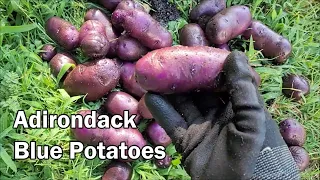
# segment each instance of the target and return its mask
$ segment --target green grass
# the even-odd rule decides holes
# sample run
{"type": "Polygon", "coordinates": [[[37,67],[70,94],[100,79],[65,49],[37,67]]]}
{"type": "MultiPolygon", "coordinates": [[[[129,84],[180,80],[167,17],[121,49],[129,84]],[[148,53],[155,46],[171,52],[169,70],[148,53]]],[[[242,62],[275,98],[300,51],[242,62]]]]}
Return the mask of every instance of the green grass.
{"type": "MultiPolygon", "coordinates": [[[[102,101],[86,104],[82,102],[81,97],[69,97],[64,90],[60,89],[56,79],[51,76],[47,63],[43,63],[37,55],[42,45],[46,43],[53,43],[44,32],[43,25],[47,18],[54,15],[62,17],[79,27],[83,21],[83,16],[86,9],[95,5],[86,1],[50,0],[1,0],[0,5],[0,150],[0,180],[21,179],[25,180],[42,179],[100,179],[104,169],[108,162],[97,160],[87,160],[79,155],[76,160],[70,160],[66,152],[61,160],[34,160],[12,161],[13,154],[13,141],[35,141],[40,145],[59,145],[68,153],[68,142],[72,139],[69,130],[55,129],[12,129],[12,124],[17,110],[25,110],[28,116],[37,110],[46,109],[51,113],[64,114],[70,114],[82,108],[98,109],[102,101]]],[[[256,69],[262,77],[261,92],[269,104],[268,108],[277,121],[290,117],[298,119],[305,127],[307,131],[307,140],[305,147],[310,154],[311,160],[310,167],[302,173],[303,179],[319,179],[320,169],[320,72],[320,17],[320,3],[312,0],[283,0],[279,1],[263,0],[229,0],[227,5],[238,4],[244,4],[250,6],[255,18],[262,21],[273,29],[287,37],[293,43],[293,53],[288,62],[280,66],[273,66],[269,59],[264,58],[261,53],[250,48],[250,43],[239,39],[232,41],[232,46],[241,49],[245,49],[256,69]],[[299,102],[294,102],[282,95],[281,90],[281,77],[285,74],[290,72],[305,75],[310,81],[311,93],[299,102]]],[[[133,163],[134,171],[134,179],[189,179],[180,165],[179,156],[175,151],[174,147],[170,146],[167,150],[174,158],[174,164],[168,169],[159,169],[150,161],[143,162],[139,161],[133,163]]],[[[179,5],[182,17],[186,18],[190,10],[196,3],[191,0],[178,0],[174,3],[179,5]]],[[[178,40],[177,30],[188,21],[181,19],[180,21],[172,22],[168,26],[176,41],[178,40]]],[[[79,55],[80,60],[84,59],[79,55]]]]}

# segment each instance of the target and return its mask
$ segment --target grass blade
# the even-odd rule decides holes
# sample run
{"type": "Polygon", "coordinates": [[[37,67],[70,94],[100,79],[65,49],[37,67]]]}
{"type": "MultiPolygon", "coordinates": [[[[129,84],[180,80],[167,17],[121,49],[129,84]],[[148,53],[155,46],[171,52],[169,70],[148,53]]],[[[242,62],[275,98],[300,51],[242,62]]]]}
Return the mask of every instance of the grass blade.
{"type": "Polygon", "coordinates": [[[1,145],[0,147],[0,156],[2,160],[6,163],[6,165],[16,173],[17,172],[17,168],[15,164],[8,153],[6,151],[1,145]]]}
{"type": "Polygon", "coordinates": [[[64,65],[60,71],[57,77],[57,81],[58,83],[62,80],[61,79],[71,67],[73,68],[76,66],[74,64],[68,63],[64,65]]]}
{"type": "Polygon", "coordinates": [[[31,24],[18,26],[0,26],[0,34],[7,33],[17,33],[26,32],[34,29],[38,27],[36,23],[31,24]]]}

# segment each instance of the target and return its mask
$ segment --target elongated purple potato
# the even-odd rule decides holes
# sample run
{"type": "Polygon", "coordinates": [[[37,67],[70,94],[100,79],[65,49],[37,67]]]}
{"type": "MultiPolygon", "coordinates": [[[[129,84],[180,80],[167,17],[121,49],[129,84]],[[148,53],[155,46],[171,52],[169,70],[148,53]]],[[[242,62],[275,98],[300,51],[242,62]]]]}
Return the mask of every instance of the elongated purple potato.
{"type": "Polygon", "coordinates": [[[47,44],[43,46],[41,50],[44,52],[39,53],[39,56],[45,61],[50,61],[57,53],[57,51],[55,47],[49,44],[47,44]]]}
{"type": "Polygon", "coordinates": [[[104,108],[105,108],[107,112],[113,115],[121,115],[123,118],[124,114],[124,111],[129,111],[129,116],[134,115],[136,115],[136,118],[134,120],[137,125],[140,122],[141,116],[138,111],[138,102],[135,98],[128,94],[124,92],[118,91],[120,92],[113,92],[108,95],[107,98],[106,102],[104,104],[104,108]]]}
{"type": "Polygon", "coordinates": [[[289,148],[289,149],[297,165],[299,170],[302,171],[304,171],[308,166],[310,162],[310,158],[308,153],[304,148],[297,146],[292,146],[290,147],[289,148]]]}
{"type": "Polygon", "coordinates": [[[96,20],[102,23],[105,27],[106,32],[106,36],[109,41],[117,38],[118,36],[116,31],[113,27],[111,21],[107,16],[107,15],[102,12],[101,10],[97,9],[91,9],[89,10],[88,10],[85,16],[85,21],[92,20],[96,20]]]}
{"type": "Polygon", "coordinates": [[[116,51],[119,58],[124,61],[135,61],[139,59],[148,52],[148,49],[144,46],[137,40],[129,36],[125,35],[118,38],[116,51]]]}
{"type": "Polygon", "coordinates": [[[166,131],[155,121],[152,121],[148,126],[146,130],[146,132],[148,136],[152,142],[152,143],[156,145],[160,145],[166,147],[172,143],[172,142],[171,138],[167,135],[166,131]]]}
{"type": "Polygon", "coordinates": [[[224,44],[228,42],[230,40],[242,34],[250,25],[252,21],[252,16],[250,10],[247,6],[237,5],[236,6],[232,6],[223,10],[210,19],[206,27],[206,33],[207,37],[211,43],[216,44],[224,44]]]}
{"type": "Polygon", "coordinates": [[[299,100],[304,96],[308,95],[310,92],[310,86],[308,81],[305,77],[298,75],[292,74],[288,74],[290,75],[287,75],[282,78],[283,80],[283,86],[282,84],[283,89],[283,93],[286,97],[293,98],[293,99],[298,101],[299,100]]]}
{"type": "Polygon", "coordinates": [[[229,51],[219,49],[211,47],[201,46],[193,47],[179,46],[170,47],[164,48],[150,52],[139,60],[136,64],[136,72],[135,72],[137,81],[145,90],[155,92],[167,94],[186,92],[202,89],[210,89],[216,87],[215,81],[217,76],[220,72],[227,57],[230,53],[229,51]]]}
{"type": "Polygon", "coordinates": [[[138,106],[138,110],[140,114],[143,118],[149,119],[153,119],[153,117],[151,113],[145,103],[145,94],[140,100],[138,106]]]}
{"type": "Polygon", "coordinates": [[[132,175],[132,171],[133,171],[131,166],[124,162],[119,162],[113,161],[115,162],[112,162],[108,165],[106,170],[102,178],[102,180],[130,180],[132,175]]]}
{"type": "Polygon", "coordinates": [[[166,154],[165,158],[161,160],[155,160],[155,163],[158,168],[166,168],[170,167],[172,159],[170,156],[171,155],[166,154]]]}
{"type": "Polygon", "coordinates": [[[83,95],[87,95],[85,99],[87,101],[95,101],[101,98],[114,88],[115,88],[119,81],[120,77],[120,69],[114,61],[110,59],[99,59],[101,60],[96,60],[88,62],[83,64],[79,64],[76,68],[71,71],[66,78],[63,85],[64,89],[72,96],[83,95]]]}
{"type": "Polygon", "coordinates": [[[191,24],[186,24],[183,28],[179,30],[179,34],[180,44],[186,46],[209,46],[209,43],[206,37],[204,32],[199,25],[194,23],[189,23],[191,24]]]}
{"type": "Polygon", "coordinates": [[[85,56],[92,58],[102,58],[107,55],[108,52],[110,47],[109,43],[105,35],[99,33],[95,31],[93,32],[89,32],[82,40],[80,46],[82,51],[85,56]]]}
{"type": "Polygon", "coordinates": [[[306,140],[306,132],[303,126],[297,121],[293,119],[287,119],[280,122],[279,125],[280,132],[284,140],[288,145],[293,146],[303,146],[306,140]]]}
{"type": "MultiPolygon", "coordinates": [[[[76,65],[78,64],[71,58],[71,56],[65,53],[58,53],[53,57],[49,63],[52,74],[57,77],[63,66],[68,63],[76,65]]],[[[66,72],[69,73],[70,73],[71,70],[70,69],[66,72]]]]}
{"type": "Polygon", "coordinates": [[[253,19],[252,23],[248,29],[243,33],[243,37],[246,39],[250,39],[250,36],[252,36],[254,41],[254,45],[255,49],[260,50],[262,50],[262,53],[267,57],[271,58],[275,58],[275,62],[279,64],[284,63],[288,58],[291,54],[292,49],[291,44],[286,38],[280,35],[259,21],[253,19]]]}
{"type": "Polygon", "coordinates": [[[119,24],[126,30],[129,35],[138,40],[145,46],[153,50],[162,48],[172,46],[173,41],[171,33],[165,28],[161,26],[159,22],[158,22],[150,15],[142,11],[136,10],[135,9],[131,10],[125,10],[119,9],[114,11],[112,15],[112,22],[115,24],[119,24]]]}
{"type": "Polygon", "coordinates": [[[58,17],[52,17],[47,20],[47,21],[45,25],[45,29],[48,36],[58,44],[67,50],[72,50],[78,47],[79,45],[79,33],[76,27],[71,24],[71,23],[64,20],[58,17]]]}
{"type": "Polygon", "coordinates": [[[198,24],[204,29],[205,29],[207,22],[215,15],[221,11],[226,8],[226,0],[203,0],[195,7],[194,7],[190,13],[190,20],[198,24]]]}
{"type": "Polygon", "coordinates": [[[133,0],[125,0],[121,1],[117,6],[116,9],[121,9],[125,10],[134,9],[146,12],[146,13],[150,13],[144,8],[144,6],[138,2],[133,0]]]}
{"type": "Polygon", "coordinates": [[[127,62],[129,63],[124,63],[121,68],[121,78],[120,78],[122,86],[126,91],[127,92],[137,97],[141,98],[147,91],[142,88],[136,81],[135,76],[135,64],[131,63],[127,62]]]}
{"type": "Polygon", "coordinates": [[[81,43],[84,37],[93,32],[96,32],[102,35],[106,36],[106,32],[105,28],[106,29],[104,25],[100,22],[96,20],[87,20],[89,21],[85,21],[82,25],[79,32],[80,32],[79,38],[80,42],[81,43]]]}

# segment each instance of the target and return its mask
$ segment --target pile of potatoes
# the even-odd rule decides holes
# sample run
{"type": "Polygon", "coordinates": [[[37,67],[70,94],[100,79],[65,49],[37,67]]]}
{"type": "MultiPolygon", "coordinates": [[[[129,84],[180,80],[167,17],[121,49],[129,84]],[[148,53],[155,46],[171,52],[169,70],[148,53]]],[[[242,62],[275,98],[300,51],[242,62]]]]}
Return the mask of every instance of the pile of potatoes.
{"type": "MultiPolygon", "coordinates": [[[[171,142],[170,138],[162,128],[155,122],[144,101],[144,94],[149,91],[164,94],[182,93],[192,91],[209,90],[215,92],[224,90],[221,72],[225,60],[231,50],[228,44],[229,41],[239,36],[247,40],[253,37],[255,49],[260,50],[266,57],[274,59],[274,64],[284,64],[291,54],[291,44],[287,39],[269,28],[261,22],[253,19],[249,8],[241,5],[226,7],[226,0],[203,0],[190,12],[190,23],[179,30],[180,45],[172,47],[173,41],[172,34],[149,14],[150,9],[147,5],[131,0],[99,0],[97,2],[113,14],[106,14],[99,9],[89,9],[84,15],[84,22],[79,29],[60,17],[52,17],[48,19],[45,25],[46,34],[63,50],[58,52],[56,47],[48,44],[43,46],[40,57],[49,63],[52,74],[62,80],[62,86],[70,96],[85,95],[85,101],[89,102],[104,99],[103,109],[106,114],[123,114],[124,110],[129,110],[130,114],[136,114],[136,123],[146,119],[151,120],[145,131],[145,137],[154,145],[168,146],[171,142]],[[77,48],[81,50],[82,55],[88,58],[87,62],[81,63],[74,57],[77,48]],[[120,85],[121,92],[116,87],[120,85]]],[[[118,145],[125,140],[131,145],[144,146],[147,142],[141,132],[136,129],[112,129],[98,130],[81,128],[83,129],[72,129],[75,138],[87,144],[96,144],[101,141],[108,145],[118,145]]],[[[297,100],[309,93],[309,84],[304,77],[292,74],[284,77],[283,90],[284,94],[297,100]]],[[[118,161],[111,164],[102,178],[106,180],[120,175],[124,179],[130,179],[133,170],[127,163],[118,161]]],[[[168,154],[165,159],[154,163],[161,168],[166,168],[170,166],[171,158],[168,154]]],[[[298,149],[301,144],[290,144],[294,157],[307,156],[298,149]]],[[[261,80],[258,73],[252,68],[256,83],[259,87],[261,80]]],[[[89,114],[91,110],[80,110],[79,114],[84,115],[89,114]]],[[[305,169],[305,164],[301,164],[301,169],[305,169]]]]}

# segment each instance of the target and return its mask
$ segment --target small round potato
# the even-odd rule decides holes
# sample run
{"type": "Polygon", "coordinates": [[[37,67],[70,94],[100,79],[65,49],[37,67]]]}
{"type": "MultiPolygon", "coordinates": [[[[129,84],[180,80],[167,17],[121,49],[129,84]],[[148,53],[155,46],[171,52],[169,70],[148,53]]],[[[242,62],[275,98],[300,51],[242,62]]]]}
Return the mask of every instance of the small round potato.
{"type": "Polygon", "coordinates": [[[71,96],[86,95],[85,100],[88,101],[95,101],[101,98],[114,88],[115,88],[119,81],[120,77],[120,69],[118,65],[113,60],[109,59],[99,59],[101,60],[96,60],[84,63],[85,64],[80,64],[74,69],[70,72],[64,81],[63,87],[71,96]]]}
{"type": "Polygon", "coordinates": [[[102,180],[130,180],[132,175],[132,167],[126,163],[124,162],[119,162],[113,161],[115,162],[111,162],[107,167],[107,169],[102,178],[102,180]]]}
{"type": "Polygon", "coordinates": [[[297,165],[299,170],[302,171],[304,171],[308,166],[310,162],[310,158],[308,153],[304,148],[297,146],[292,146],[290,147],[289,148],[289,149],[297,165]]]}
{"type": "Polygon", "coordinates": [[[72,50],[78,47],[79,45],[79,33],[76,27],[71,24],[71,23],[64,20],[58,17],[52,17],[47,20],[47,21],[45,25],[45,29],[48,36],[58,44],[67,50],[72,50]]]}
{"type": "MultiPolygon", "coordinates": [[[[49,63],[52,74],[56,77],[57,77],[63,66],[68,63],[76,65],[78,64],[72,59],[71,55],[70,55],[66,53],[58,53],[53,57],[49,63]]],[[[71,70],[70,69],[66,72],[69,73],[70,73],[71,70]]]]}
{"type": "Polygon", "coordinates": [[[117,42],[118,43],[117,46],[116,51],[119,58],[124,61],[135,61],[139,59],[148,52],[148,49],[144,46],[137,40],[129,36],[125,35],[119,38],[117,42]]]}
{"type": "Polygon", "coordinates": [[[185,25],[181,30],[180,28],[179,32],[180,44],[186,46],[209,46],[209,43],[205,35],[205,34],[199,25],[194,23],[193,23],[185,25]]]}
{"type": "Polygon", "coordinates": [[[156,145],[160,145],[166,147],[172,143],[172,141],[171,139],[163,128],[155,121],[152,121],[148,126],[146,130],[146,132],[152,143],[156,145]]]}
{"type": "Polygon", "coordinates": [[[55,47],[49,44],[47,44],[43,46],[41,50],[44,52],[39,53],[39,55],[42,59],[42,60],[46,61],[50,61],[57,53],[57,51],[55,47]]]}
{"type": "Polygon", "coordinates": [[[308,81],[305,77],[298,75],[292,74],[288,74],[290,75],[287,75],[282,78],[283,80],[283,86],[282,84],[283,90],[282,89],[283,93],[286,97],[292,98],[297,101],[299,100],[304,96],[308,95],[310,92],[310,86],[308,81]]]}
{"type": "Polygon", "coordinates": [[[224,44],[228,42],[230,40],[242,34],[250,25],[252,21],[252,16],[250,10],[247,6],[237,5],[236,6],[232,6],[223,10],[210,19],[206,27],[206,33],[207,37],[211,43],[216,44],[224,44]]]}

